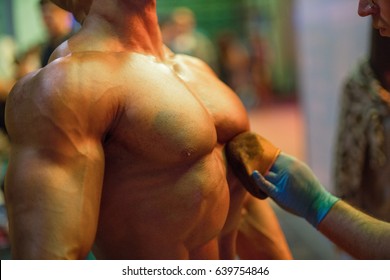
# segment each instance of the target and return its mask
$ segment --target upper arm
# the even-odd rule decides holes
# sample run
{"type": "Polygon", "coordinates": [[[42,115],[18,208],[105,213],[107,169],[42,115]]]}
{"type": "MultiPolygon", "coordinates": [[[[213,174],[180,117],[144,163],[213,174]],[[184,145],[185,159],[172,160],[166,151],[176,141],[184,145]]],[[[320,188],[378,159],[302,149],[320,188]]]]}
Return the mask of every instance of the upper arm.
{"type": "Polygon", "coordinates": [[[245,259],[291,259],[292,257],[291,252],[279,223],[278,219],[268,200],[261,200],[249,195],[244,203],[244,208],[241,221],[238,232],[237,241],[237,251],[240,258],[245,259]]]}
{"type": "Polygon", "coordinates": [[[229,165],[227,176],[230,192],[230,206],[228,218],[223,231],[223,236],[228,236],[234,234],[236,240],[235,244],[237,255],[242,259],[291,259],[292,255],[276,215],[270,204],[268,199],[262,200],[253,196],[246,191],[241,182],[233,172],[229,165]]]}
{"type": "Polygon", "coordinates": [[[72,89],[56,82],[56,77],[44,76],[47,80],[37,74],[21,81],[11,93],[7,101],[6,122],[11,144],[10,159],[5,181],[6,201],[9,214],[11,244],[14,257],[19,258],[53,259],[60,258],[83,258],[87,253],[93,241],[97,223],[104,168],[104,156],[101,141],[101,130],[93,126],[88,108],[81,108],[84,99],[74,99],[72,89]]]}

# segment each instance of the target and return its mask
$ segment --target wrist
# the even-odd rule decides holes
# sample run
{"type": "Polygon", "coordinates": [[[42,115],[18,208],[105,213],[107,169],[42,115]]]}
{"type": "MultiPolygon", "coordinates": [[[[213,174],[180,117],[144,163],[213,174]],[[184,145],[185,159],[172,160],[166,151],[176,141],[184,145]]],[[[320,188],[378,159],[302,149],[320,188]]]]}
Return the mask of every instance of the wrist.
{"type": "Polygon", "coordinates": [[[316,229],[323,219],[324,219],[331,209],[339,199],[339,198],[327,192],[324,192],[315,199],[311,205],[309,209],[308,214],[305,218],[311,224],[312,224],[316,229]]]}

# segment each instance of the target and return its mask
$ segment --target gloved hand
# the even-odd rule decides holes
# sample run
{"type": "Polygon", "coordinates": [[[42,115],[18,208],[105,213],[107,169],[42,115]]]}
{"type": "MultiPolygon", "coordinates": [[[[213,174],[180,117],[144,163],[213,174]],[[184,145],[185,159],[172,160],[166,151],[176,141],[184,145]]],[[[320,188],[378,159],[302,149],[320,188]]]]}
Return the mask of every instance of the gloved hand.
{"type": "Polygon", "coordinates": [[[257,170],[252,173],[253,178],[261,190],[274,200],[280,206],[287,211],[304,218],[316,228],[327,214],[331,208],[339,199],[328,192],[320,183],[310,168],[304,163],[282,152],[278,157],[268,173],[264,178],[257,170]]]}

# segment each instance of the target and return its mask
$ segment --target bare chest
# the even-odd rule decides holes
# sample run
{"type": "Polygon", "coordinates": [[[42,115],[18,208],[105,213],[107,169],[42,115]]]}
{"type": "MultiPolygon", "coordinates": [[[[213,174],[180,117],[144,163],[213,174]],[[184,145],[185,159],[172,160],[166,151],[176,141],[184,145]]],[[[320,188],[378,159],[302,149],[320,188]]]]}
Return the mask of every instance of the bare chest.
{"type": "Polygon", "coordinates": [[[114,127],[111,133],[116,142],[116,146],[120,146],[129,152],[153,160],[176,161],[200,157],[211,152],[215,147],[217,143],[223,144],[239,133],[247,129],[247,121],[245,111],[234,93],[210,73],[206,74],[197,69],[192,69],[185,64],[173,67],[163,64],[156,64],[149,67],[141,67],[137,74],[131,77],[131,85],[130,89],[123,85],[124,90],[121,94],[121,109],[114,127]]]}

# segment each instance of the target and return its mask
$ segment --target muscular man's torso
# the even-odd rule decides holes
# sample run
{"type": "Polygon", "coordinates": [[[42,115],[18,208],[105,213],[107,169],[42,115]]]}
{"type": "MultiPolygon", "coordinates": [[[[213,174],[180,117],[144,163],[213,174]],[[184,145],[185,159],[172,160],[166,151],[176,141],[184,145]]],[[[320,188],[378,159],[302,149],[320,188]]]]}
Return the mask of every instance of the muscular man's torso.
{"type": "Polygon", "coordinates": [[[232,190],[234,183],[228,185],[228,176],[223,151],[224,144],[235,135],[248,129],[248,122],[245,111],[235,94],[215,77],[207,66],[195,59],[182,56],[171,56],[165,61],[156,61],[154,57],[132,53],[85,52],[72,54],[55,62],[67,64],[74,76],[72,84],[82,84],[76,94],[73,90],[73,103],[80,99],[96,105],[90,114],[91,126],[106,126],[101,137],[105,159],[104,179],[94,251],[97,258],[111,259],[215,259],[223,257],[220,252],[226,252],[230,256],[234,254],[234,244],[228,244],[226,248],[220,248],[219,239],[223,230],[230,231],[236,227],[244,190],[232,190]]]}

